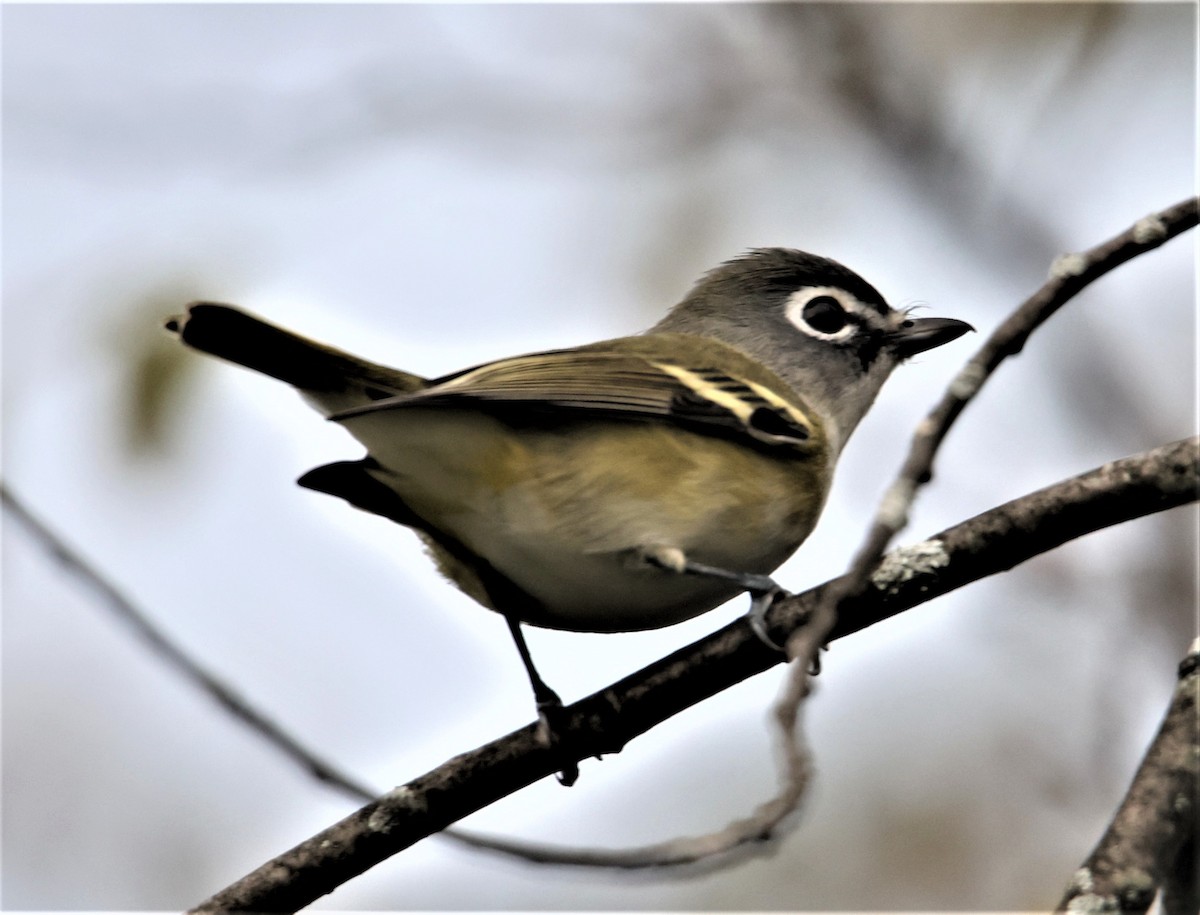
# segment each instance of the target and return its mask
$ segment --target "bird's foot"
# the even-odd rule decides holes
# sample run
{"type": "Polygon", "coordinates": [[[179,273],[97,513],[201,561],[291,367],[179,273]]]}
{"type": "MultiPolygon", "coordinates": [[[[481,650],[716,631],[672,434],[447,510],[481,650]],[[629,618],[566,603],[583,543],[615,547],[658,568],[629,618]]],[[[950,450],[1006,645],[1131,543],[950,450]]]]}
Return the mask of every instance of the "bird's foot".
{"type": "Polygon", "coordinates": [[[538,719],[537,740],[556,755],[561,755],[563,763],[556,775],[557,782],[565,787],[570,787],[578,780],[579,772],[577,761],[564,751],[568,743],[568,717],[559,696],[547,687],[535,697],[538,719]]]}
{"type": "Polygon", "coordinates": [[[769,636],[766,621],[766,614],[777,600],[791,596],[790,592],[783,589],[770,577],[762,574],[739,572],[690,560],[682,550],[672,547],[656,547],[639,550],[639,557],[644,563],[679,574],[709,577],[733,583],[748,592],[752,599],[750,610],[747,615],[748,622],[755,635],[765,644],[775,650],[786,653],[786,649],[769,636]]]}

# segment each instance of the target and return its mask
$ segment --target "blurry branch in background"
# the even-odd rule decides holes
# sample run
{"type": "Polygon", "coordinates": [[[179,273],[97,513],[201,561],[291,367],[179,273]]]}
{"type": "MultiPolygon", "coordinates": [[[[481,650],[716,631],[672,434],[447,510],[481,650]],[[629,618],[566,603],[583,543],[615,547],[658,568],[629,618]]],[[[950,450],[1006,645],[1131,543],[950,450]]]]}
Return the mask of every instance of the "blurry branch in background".
{"type": "Polygon", "coordinates": [[[168,665],[212,698],[222,707],[244,723],[320,781],[338,788],[358,799],[368,799],[376,795],[343,775],[312,753],[215,675],[211,673],[167,637],[149,616],[36,515],[13,493],[5,482],[0,482],[0,502],[61,565],[97,594],[110,611],[128,625],[168,665]]]}
{"type": "Polygon", "coordinates": [[[1117,812],[1095,849],[1076,873],[1057,911],[1112,912],[1130,913],[1147,911],[1160,886],[1163,890],[1162,911],[1168,915],[1190,915],[1200,909],[1200,889],[1196,864],[1200,791],[1200,741],[1197,734],[1200,699],[1200,639],[1195,641],[1179,669],[1179,676],[1169,708],[1117,812]]]}
{"type": "MultiPolygon", "coordinates": [[[[969,240],[975,251],[1010,270],[1035,267],[1058,242],[1042,213],[1011,195],[996,194],[998,184],[987,168],[987,157],[949,117],[949,94],[936,90],[937,81],[946,77],[941,65],[949,41],[959,55],[976,52],[984,64],[997,65],[999,60],[988,52],[1018,31],[1034,28],[1056,43],[1058,68],[1054,73],[1037,72],[1026,74],[1041,86],[1044,107],[1051,111],[1088,70],[1120,16],[1104,5],[1066,6],[1046,5],[985,14],[980,9],[964,15],[986,15],[991,28],[951,32],[929,37],[929,44],[900,42],[871,6],[780,4],[763,6],[762,14],[773,28],[784,35],[781,48],[803,47],[818,22],[829,60],[826,90],[830,102],[886,153],[897,170],[908,177],[916,194],[934,202],[932,209],[945,218],[952,233],[969,240]],[[905,51],[922,59],[904,59],[905,51]]],[[[940,14],[928,10],[929,21],[940,14]]]]}

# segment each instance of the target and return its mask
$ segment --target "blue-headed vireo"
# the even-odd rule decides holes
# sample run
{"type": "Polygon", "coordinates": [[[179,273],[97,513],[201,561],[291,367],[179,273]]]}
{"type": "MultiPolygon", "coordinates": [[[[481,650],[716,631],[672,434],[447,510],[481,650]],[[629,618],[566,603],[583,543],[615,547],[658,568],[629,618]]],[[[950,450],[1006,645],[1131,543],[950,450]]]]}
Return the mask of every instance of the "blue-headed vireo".
{"type": "Polygon", "coordinates": [[[775,590],[767,575],[791,555],[812,530],[824,504],[837,457],[894,367],[906,358],[953,340],[971,328],[959,320],[914,317],[891,308],[872,286],[841,264],[799,250],[772,248],[751,251],[712,270],[661,321],[645,333],[572,348],[508,358],[430,380],[379,365],[292,334],[224,304],[196,303],[166,325],[188,345],[287,382],[367,447],[366,458],[317,467],[300,478],[299,485],[330,494],[417,531],[442,572],[473,599],[506,616],[542,709],[558,701],[533,667],[518,624],[591,632],[633,631],[669,625],[709,610],[745,589],[761,597],[775,590]]]}

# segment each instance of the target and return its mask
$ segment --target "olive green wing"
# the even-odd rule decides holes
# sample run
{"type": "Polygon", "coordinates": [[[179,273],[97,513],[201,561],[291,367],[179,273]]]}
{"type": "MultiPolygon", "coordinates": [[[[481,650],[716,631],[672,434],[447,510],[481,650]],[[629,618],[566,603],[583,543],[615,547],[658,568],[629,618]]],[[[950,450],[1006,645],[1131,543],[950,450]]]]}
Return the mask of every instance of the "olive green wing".
{"type": "Polygon", "coordinates": [[[590,419],[642,422],[665,422],[703,434],[735,439],[760,448],[809,450],[815,425],[804,409],[739,354],[721,344],[697,344],[693,337],[679,359],[678,346],[656,345],[652,337],[628,338],[582,348],[539,353],[493,362],[433,381],[425,388],[333,414],[330,419],[343,420],[379,411],[431,408],[481,410],[516,426],[527,424],[543,426],[590,419]]]}

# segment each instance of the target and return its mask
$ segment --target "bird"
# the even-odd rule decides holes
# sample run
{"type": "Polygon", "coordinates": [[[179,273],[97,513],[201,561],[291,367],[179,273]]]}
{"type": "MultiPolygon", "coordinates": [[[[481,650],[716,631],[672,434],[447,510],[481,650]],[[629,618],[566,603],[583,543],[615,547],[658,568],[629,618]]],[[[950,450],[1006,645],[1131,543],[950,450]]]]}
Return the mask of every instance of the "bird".
{"type": "Polygon", "coordinates": [[[322,465],[299,477],[299,486],[331,495],[415,531],[443,575],[478,603],[506,618],[543,719],[562,702],[536,671],[521,625],[582,632],[627,632],[667,626],[706,612],[742,592],[751,593],[754,629],[767,641],[762,612],[782,591],[770,576],[810,535],[825,504],[839,455],[896,365],[973,330],[966,322],[894,309],[868,281],[835,260],[787,247],[750,249],[707,272],[654,326],[639,334],[573,347],[504,358],[430,379],[366,360],[275,326],[232,305],[196,301],[164,325],[187,346],[290,384],[329,421],[339,424],[366,449],[365,457],[322,465]]]}

